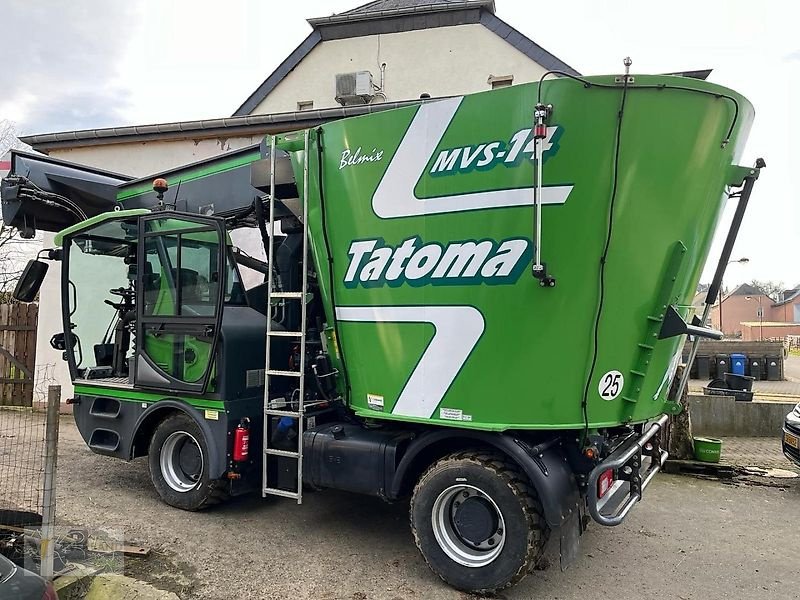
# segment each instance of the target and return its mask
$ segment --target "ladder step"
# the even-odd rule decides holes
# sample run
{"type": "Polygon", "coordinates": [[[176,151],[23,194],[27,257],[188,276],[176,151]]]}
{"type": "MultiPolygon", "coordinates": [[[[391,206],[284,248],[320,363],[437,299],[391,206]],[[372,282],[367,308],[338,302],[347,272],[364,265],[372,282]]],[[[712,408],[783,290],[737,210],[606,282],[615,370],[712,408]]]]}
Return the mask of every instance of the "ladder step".
{"type": "Polygon", "coordinates": [[[303,292],[273,292],[268,295],[272,298],[294,298],[299,299],[303,297],[303,292]]]}
{"type": "Polygon", "coordinates": [[[268,408],[264,410],[264,415],[275,416],[282,416],[286,417],[299,418],[302,416],[299,412],[277,409],[272,409],[268,408]]]}
{"type": "Polygon", "coordinates": [[[272,448],[264,448],[264,454],[292,458],[299,458],[298,452],[294,451],[289,451],[272,448]]]}
{"type": "Polygon", "coordinates": [[[270,331],[269,334],[270,336],[281,337],[302,337],[304,332],[296,331],[274,330],[276,331],[270,331]]]}
{"type": "Polygon", "coordinates": [[[300,494],[297,492],[275,488],[268,487],[263,490],[264,494],[280,496],[288,498],[296,499],[300,499],[300,494]]]}
{"type": "Polygon", "coordinates": [[[267,370],[266,373],[268,375],[282,376],[295,377],[300,377],[301,373],[298,371],[274,370],[267,370]]]}

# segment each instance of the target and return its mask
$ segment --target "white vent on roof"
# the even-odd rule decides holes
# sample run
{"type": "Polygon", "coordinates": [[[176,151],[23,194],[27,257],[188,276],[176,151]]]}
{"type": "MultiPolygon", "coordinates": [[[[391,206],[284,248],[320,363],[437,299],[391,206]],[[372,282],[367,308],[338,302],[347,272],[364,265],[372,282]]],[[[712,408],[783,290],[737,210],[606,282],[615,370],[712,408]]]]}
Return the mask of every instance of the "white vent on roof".
{"type": "Polygon", "coordinates": [[[336,75],[336,93],[335,100],[342,105],[355,104],[367,104],[373,99],[375,91],[375,86],[373,85],[372,76],[369,71],[357,71],[359,72],[344,73],[336,75]]]}

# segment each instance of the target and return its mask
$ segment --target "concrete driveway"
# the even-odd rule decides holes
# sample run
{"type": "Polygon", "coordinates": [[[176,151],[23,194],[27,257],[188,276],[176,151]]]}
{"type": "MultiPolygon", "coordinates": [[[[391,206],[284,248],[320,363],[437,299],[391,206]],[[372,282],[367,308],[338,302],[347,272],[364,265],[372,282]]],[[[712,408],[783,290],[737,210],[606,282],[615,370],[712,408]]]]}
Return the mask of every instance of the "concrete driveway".
{"type": "Polygon", "coordinates": [[[800,383],[800,355],[794,354],[789,354],[784,361],[784,374],[787,380],[797,383],[800,383]]]}
{"type": "MultiPolygon", "coordinates": [[[[153,547],[154,555],[145,562],[127,562],[134,575],[186,598],[223,599],[261,598],[368,599],[456,599],[468,597],[444,585],[429,571],[412,543],[405,504],[388,505],[379,500],[337,492],[310,493],[302,507],[283,499],[242,498],[205,513],[187,513],[162,505],[152,488],[144,459],[130,464],[92,454],[83,444],[70,418],[63,418],[59,458],[58,511],[61,522],[123,532],[127,539],[153,547]]],[[[800,585],[798,562],[800,543],[800,487],[797,480],[779,482],[785,487],[735,485],[662,474],[647,491],[647,499],[621,527],[609,529],[593,526],[585,536],[578,565],[562,574],[555,558],[550,569],[535,572],[515,588],[504,593],[503,598],[581,599],[608,596],[618,600],[650,598],[687,600],[795,598],[800,585]]]]}

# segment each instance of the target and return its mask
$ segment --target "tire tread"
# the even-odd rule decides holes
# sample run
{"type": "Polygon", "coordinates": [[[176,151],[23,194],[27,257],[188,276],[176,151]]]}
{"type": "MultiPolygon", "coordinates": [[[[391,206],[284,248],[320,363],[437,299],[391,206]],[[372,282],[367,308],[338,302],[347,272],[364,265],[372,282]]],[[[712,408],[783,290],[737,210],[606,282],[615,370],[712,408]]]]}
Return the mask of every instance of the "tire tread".
{"type": "MultiPolygon", "coordinates": [[[[465,461],[474,463],[493,472],[505,482],[519,500],[528,525],[528,539],[526,555],[519,569],[507,582],[500,586],[469,591],[480,594],[492,594],[512,586],[519,582],[533,570],[541,559],[551,531],[545,521],[542,504],[535,490],[516,463],[499,453],[480,449],[469,449],[453,453],[434,462],[422,475],[414,487],[411,504],[410,517],[413,513],[414,499],[431,472],[450,466],[454,467],[465,461]]],[[[422,550],[418,533],[412,516],[410,520],[415,543],[429,568],[448,584],[444,577],[433,568],[422,550]]]]}
{"type": "MultiPolygon", "coordinates": [[[[230,496],[226,489],[227,485],[226,480],[208,480],[206,496],[200,504],[194,507],[182,509],[191,512],[200,511],[213,506],[226,502],[230,496]]],[[[148,444],[148,457],[153,450],[152,444],[157,432],[161,429],[167,427],[172,427],[173,429],[184,428],[187,423],[193,423],[184,413],[173,413],[162,420],[155,428],[152,436],[148,444]]]]}

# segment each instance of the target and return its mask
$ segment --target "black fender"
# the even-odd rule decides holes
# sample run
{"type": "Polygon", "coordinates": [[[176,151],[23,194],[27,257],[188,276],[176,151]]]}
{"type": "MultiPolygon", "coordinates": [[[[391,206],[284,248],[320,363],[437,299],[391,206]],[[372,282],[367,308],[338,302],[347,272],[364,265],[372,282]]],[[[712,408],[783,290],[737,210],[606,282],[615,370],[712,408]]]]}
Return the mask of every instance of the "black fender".
{"type": "MultiPolygon", "coordinates": [[[[212,421],[206,420],[202,412],[196,408],[182,401],[170,399],[160,400],[149,406],[139,417],[134,426],[132,440],[138,440],[140,432],[145,433],[151,433],[155,423],[161,420],[156,413],[178,410],[193,419],[203,433],[208,451],[209,476],[213,479],[220,479],[227,470],[227,453],[228,443],[227,418],[224,411],[218,411],[218,420],[212,421]]],[[[130,459],[134,457],[136,443],[133,442],[130,449],[130,459]]]]}
{"type": "Polygon", "coordinates": [[[468,446],[471,441],[494,447],[514,461],[526,474],[539,496],[548,526],[552,529],[558,529],[579,514],[581,498],[577,482],[557,438],[538,444],[532,444],[512,434],[454,429],[443,429],[421,433],[410,443],[396,469],[388,495],[391,499],[400,498],[420,473],[420,461],[426,462],[421,469],[427,468],[431,461],[425,459],[425,452],[435,445],[450,442],[457,442],[459,446],[451,446],[453,451],[468,446]]]}

